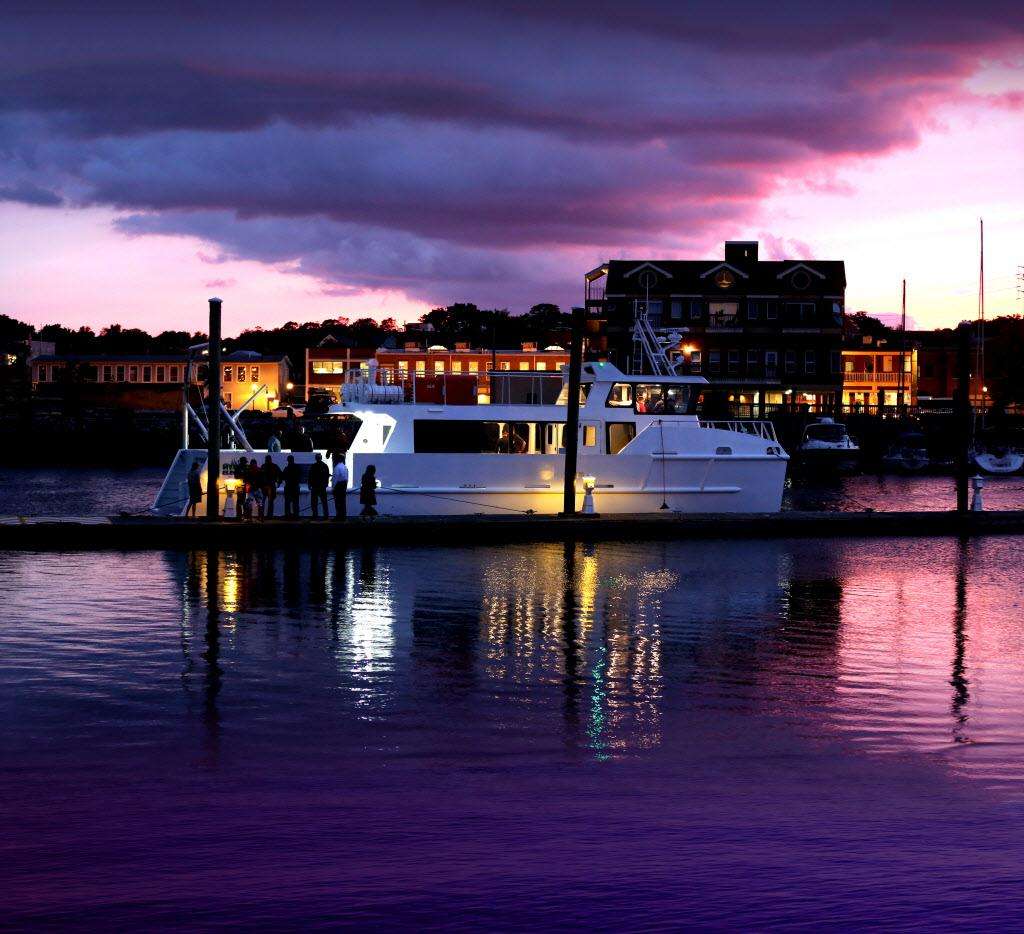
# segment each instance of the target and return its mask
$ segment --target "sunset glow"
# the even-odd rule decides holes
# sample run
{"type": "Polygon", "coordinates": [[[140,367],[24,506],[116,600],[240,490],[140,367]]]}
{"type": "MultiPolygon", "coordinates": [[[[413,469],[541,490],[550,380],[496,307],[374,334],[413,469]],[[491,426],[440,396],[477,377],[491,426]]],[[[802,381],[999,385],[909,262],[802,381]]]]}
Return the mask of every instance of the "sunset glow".
{"type": "Polygon", "coordinates": [[[414,318],[433,305],[463,300],[520,311],[545,300],[568,306],[579,301],[583,272],[606,259],[637,254],[687,259],[719,255],[724,239],[760,238],[768,256],[846,260],[849,310],[896,311],[901,279],[909,279],[911,318],[923,327],[951,324],[974,313],[978,217],[987,220],[990,316],[1022,311],[1013,286],[1024,233],[1024,17],[1018,5],[931,4],[926,22],[910,7],[868,4],[840,13],[800,2],[772,10],[743,3],[678,6],[645,0],[626,16],[616,5],[487,4],[486,12],[452,0],[423,9],[349,11],[342,30],[331,7],[305,3],[302,19],[222,5],[197,19],[141,9],[8,16],[12,50],[0,68],[0,227],[2,312],[36,323],[202,327],[205,298],[215,291],[225,299],[226,328],[340,316],[414,318]]]}

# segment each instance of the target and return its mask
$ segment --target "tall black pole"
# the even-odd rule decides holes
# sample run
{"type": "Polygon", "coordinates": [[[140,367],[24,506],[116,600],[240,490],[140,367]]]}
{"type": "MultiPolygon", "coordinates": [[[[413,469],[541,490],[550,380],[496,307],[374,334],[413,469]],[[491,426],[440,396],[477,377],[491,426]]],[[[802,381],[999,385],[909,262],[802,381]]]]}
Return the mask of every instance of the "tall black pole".
{"type": "Polygon", "coordinates": [[[575,306],[572,311],[571,326],[567,408],[567,418],[563,441],[565,452],[563,510],[564,515],[573,515],[575,511],[575,479],[577,471],[579,430],[579,410],[580,380],[582,361],[582,334],[584,326],[585,308],[575,306]]]}
{"type": "Polygon", "coordinates": [[[208,389],[208,449],[207,472],[207,503],[206,518],[210,521],[217,521],[219,514],[220,445],[221,441],[220,420],[221,378],[221,311],[222,301],[218,298],[210,298],[209,302],[208,389]]]}
{"type": "Polygon", "coordinates": [[[958,385],[955,409],[956,415],[956,487],[957,511],[965,514],[968,510],[968,488],[970,461],[970,450],[972,427],[972,410],[970,398],[970,338],[971,330],[969,326],[960,326],[957,359],[958,385]]]}

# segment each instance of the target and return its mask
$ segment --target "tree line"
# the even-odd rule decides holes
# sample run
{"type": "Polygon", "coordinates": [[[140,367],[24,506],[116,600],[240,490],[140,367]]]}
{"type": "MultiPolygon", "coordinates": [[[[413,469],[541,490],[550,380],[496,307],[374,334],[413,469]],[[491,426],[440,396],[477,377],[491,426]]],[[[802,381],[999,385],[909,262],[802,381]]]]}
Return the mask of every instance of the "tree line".
{"type": "MultiPolygon", "coordinates": [[[[506,309],[482,309],[471,303],[456,303],[435,308],[421,316],[418,322],[403,326],[390,316],[379,321],[370,317],[351,319],[344,317],[300,323],[292,320],[276,328],[251,327],[224,341],[229,350],[250,350],[268,354],[286,354],[295,364],[304,358],[305,349],[326,343],[355,348],[374,348],[407,335],[409,340],[421,338],[431,343],[451,344],[458,340],[485,347],[510,347],[527,340],[546,341],[565,340],[571,315],[561,311],[557,305],[546,303],[536,305],[524,314],[513,315],[506,309]]],[[[206,341],[206,333],[170,329],[154,334],[142,329],[113,323],[97,331],[87,326],[73,329],[55,322],[38,328],[0,313],[0,340],[32,339],[55,342],[58,354],[109,354],[114,355],[183,353],[189,346],[206,341]]]]}

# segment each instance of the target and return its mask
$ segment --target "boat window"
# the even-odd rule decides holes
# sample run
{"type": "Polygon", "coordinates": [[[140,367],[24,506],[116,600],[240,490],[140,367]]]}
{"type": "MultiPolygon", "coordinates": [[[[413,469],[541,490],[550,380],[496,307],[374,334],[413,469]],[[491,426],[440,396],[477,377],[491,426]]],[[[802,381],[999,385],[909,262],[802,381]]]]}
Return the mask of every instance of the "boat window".
{"type": "Polygon", "coordinates": [[[636,435],[636,424],[632,422],[617,423],[611,422],[607,424],[607,450],[609,454],[616,454],[630,442],[636,435]]]}
{"type": "Polygon", "coordinates": [[[597,440],[597,429],[595,425],[589,424],[584,426],[583,427],[583,443],[585,447],[592,447],[596,446],[597,440]]]}
{"type": "Polygon", "coordinates": [[[673,415],[692,414],[693,407],[696,403],[696,395],[691,392],[691,386],[684,384],[662,384],[638,384],[635,388],[634,407],[637,414],[658,414],[673,415]]]}
{"type": "Polygon", "coordinates": [[[716,447],[715,454],[720,455],[726,456],[732,454],[732,448],[727,446],[720,446],[716,447]]]}
{"type": "Polygon", "coordinates": [[[439,420],[415,420],[414,425],[414,449],[416,453],[487,453],[526,454],[531,453],[531,437],[537,427],[534,423],[522,422],[489,422],[470,420],[439,420]]]}
{"type": "MultiPolygon", "coordinates": [[[[579,403],[581,407],[585,404],[593,385],[592,383],[581,383],[580,388],[580,396],[579,403]]],[[[556,405],[566,405],[568,401],[568,383],[563,383],[556,400],[556,405]]]]}
{"type": "Polygon", "coordinates": [[[633,403],[633,388],[631,384],[627,383],[614,383],[610,391],[607,401],[607,406],[614,407],[632,407],[633,403]]]}
{"type": "Polygon", "coordinates": [[[845,426],[832,424],[821,424],[808,426],[805,432],[806,439],[815,441],[830,442],[838,442],[844,440],[847,435],[845,426]]]}

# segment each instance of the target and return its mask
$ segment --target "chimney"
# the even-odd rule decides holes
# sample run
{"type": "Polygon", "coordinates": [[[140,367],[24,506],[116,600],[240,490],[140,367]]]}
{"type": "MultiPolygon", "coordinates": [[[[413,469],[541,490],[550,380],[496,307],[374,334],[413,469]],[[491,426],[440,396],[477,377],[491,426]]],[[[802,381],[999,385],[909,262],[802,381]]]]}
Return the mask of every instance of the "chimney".
{"type": "Polygon", "coordinates": [[[537,352],[537,346],[536,342],[529,341],[525,341],[521,343],[521,348],[522,352],[537,352]]]}
{"type": "Polygon", "coordinates": [[[726,241],[724,249],[725,262],[738,268],[746,268],[752,266],[758,262],[758,241],[726,241]]]}

